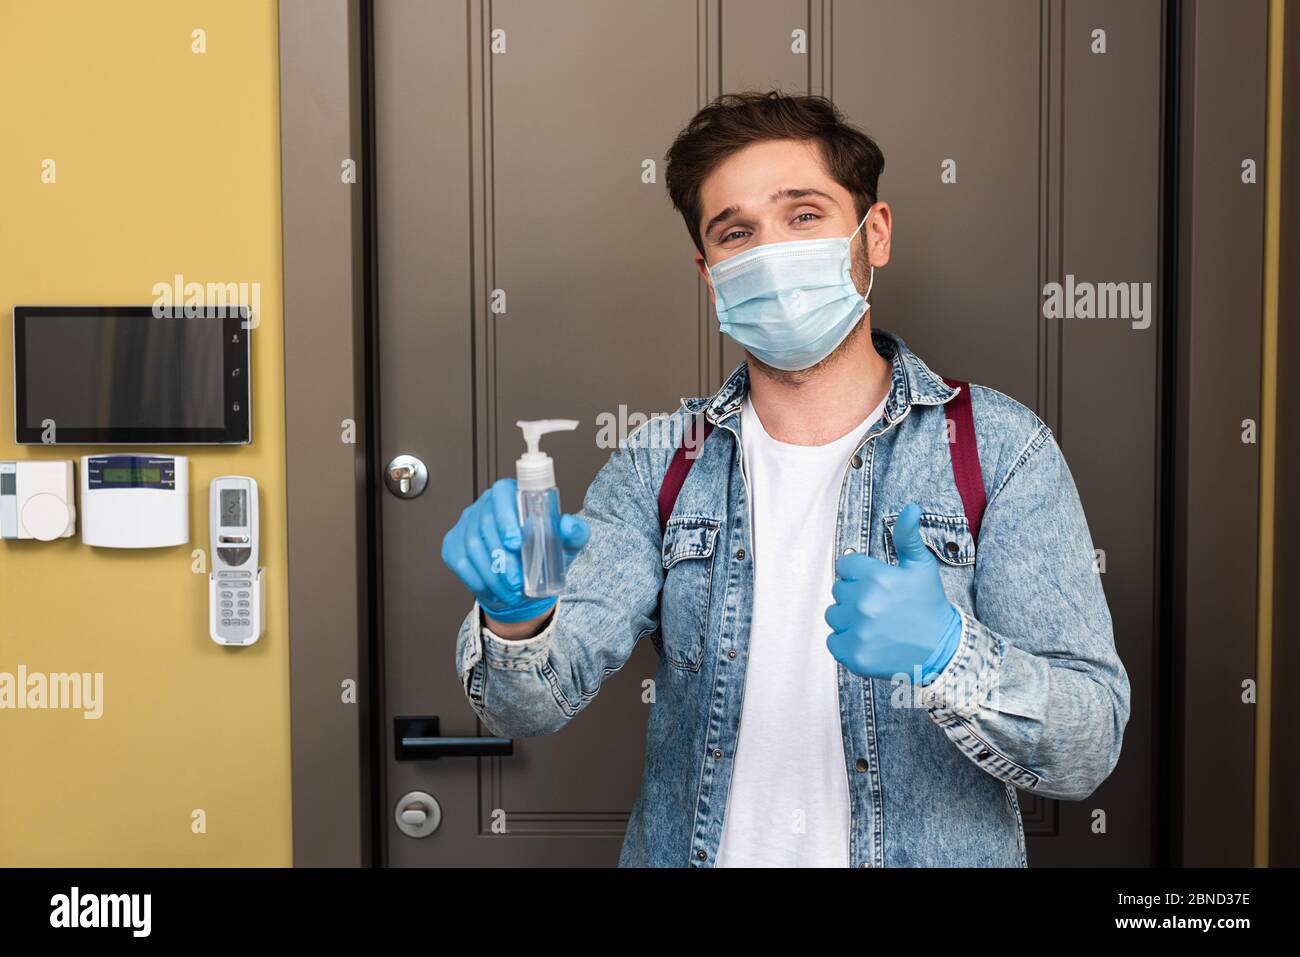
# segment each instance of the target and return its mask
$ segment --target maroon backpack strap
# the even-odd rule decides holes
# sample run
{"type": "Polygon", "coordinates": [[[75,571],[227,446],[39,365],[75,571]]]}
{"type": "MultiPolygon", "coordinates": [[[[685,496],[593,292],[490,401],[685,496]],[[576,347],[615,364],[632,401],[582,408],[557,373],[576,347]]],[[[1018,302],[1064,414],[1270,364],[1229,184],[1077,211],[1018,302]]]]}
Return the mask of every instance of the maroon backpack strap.
{"type": "Polygon", "coordinates": [[[692,433],[700,431],[689,424],[684,430],[681,443],[677,449],[666,473],[658,497],[660,531],[662,536],[689,471],[713,428],[713,423],[704,418],[700,441],[693,454],[689,454],[688,439],[692,433]]]}
{"type": "Polygon", "coordinates": [[[955,433],[949,445],[955,483],[963,503],[972,537],[977,540],[986,504],[986,497],[976,438],[969,383],[944,377],[945,384],[960,391],[947,404],[947,415],[955,427],[955,433]]]}

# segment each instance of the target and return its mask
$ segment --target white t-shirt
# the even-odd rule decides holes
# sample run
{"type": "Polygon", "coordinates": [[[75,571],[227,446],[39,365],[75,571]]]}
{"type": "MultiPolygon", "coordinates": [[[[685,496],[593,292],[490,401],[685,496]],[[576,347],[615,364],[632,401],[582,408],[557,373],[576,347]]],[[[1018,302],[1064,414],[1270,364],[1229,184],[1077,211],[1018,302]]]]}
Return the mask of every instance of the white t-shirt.
{"type": "Polygon", "coordinates": [[[833,598],[835,529],[842,483],[851,458],[868,428],[882,415],[884,399],[863,422],[832,443],[803,447],[775,441],[764,429],[747,396],[742,403],[742,449],[749,491],[754,569],[754,598],[745,686],[735,758],[717,863],[721,867],[847,867],[849,863],[850,816],[847,771],[839,707],[837,663],[825,645],[830,629],[823,617],[833,598]]]}

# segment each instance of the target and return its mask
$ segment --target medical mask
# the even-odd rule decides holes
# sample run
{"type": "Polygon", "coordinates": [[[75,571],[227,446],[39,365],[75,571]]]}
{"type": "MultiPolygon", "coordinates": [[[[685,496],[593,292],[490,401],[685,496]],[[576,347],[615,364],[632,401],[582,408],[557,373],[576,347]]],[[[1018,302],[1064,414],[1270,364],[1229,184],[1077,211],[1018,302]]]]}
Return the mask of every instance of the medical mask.
{"type": "MultiPolygon", "coordinates": [[[[808,368],[825,358],[842,342],[871,305],[859,292],[851,276],[851,243],[870,215],[870,209],[851,236],[809,239],[766,244],[745,251],[708,268],[715,299],[715,309],[722,331],[760,360],[777,369],[792,371],[808,368]]],[[[867,296],[875,277],[873,266],[867,296]]]]}

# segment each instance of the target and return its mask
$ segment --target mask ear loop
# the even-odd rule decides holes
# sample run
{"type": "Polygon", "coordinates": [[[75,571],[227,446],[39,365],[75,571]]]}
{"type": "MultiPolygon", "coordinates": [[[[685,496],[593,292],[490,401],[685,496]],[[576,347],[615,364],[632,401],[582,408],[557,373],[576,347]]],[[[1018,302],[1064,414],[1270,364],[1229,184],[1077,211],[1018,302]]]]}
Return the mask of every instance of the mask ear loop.
{"type": "Polygon", "coordinates": [[[855,238],[857,234],[862,228],[865,223],[870,216],[871,212],[871,207],[864,216],[857,227],[854,232],[849,238],[850,242],[855,238]]]}
{"type": "MultiPolygon", "coordinates": [[[[864,313],[870,310],[871,306],[869,298],[874,282],[874,266],[869,263],[870,274],[868,290],[863,297],[866,307],[864,313]]],[[[862,228],[865,223],[869,218],[871,213],[870,207],[868,211],[855,231],[849,238],[850,246],[852,240],[862,228]]]]}

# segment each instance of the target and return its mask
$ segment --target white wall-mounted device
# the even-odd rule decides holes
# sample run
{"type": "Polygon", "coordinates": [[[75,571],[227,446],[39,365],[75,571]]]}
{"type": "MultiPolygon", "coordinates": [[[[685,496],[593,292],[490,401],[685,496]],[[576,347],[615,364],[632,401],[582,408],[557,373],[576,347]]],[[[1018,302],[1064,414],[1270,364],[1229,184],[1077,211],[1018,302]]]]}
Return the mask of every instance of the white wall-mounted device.
{"type": "Polygon", "coordinates": [[[258,486],[255,479],[244,476],[222,476],[212,480],[209,495],[209,516],[212,570],[209,579],[209,629],[211,638],[219,644],[241,646],[254,644],[265,630],[265,569],[259,567],[259,517],[258,486]]]}
{"type": "Polygon", "coordinates": [[[189,542],[188,457],[146,453],[113,453],[81,456],[82,541],[90,546],[125,548],[149,548],[181,545],[189,542]]]}
{"type": "Polygon", "coordinates": [[[0,461],[0,539],[10,540],[29,539],[48,541],[73,536],[76,522],[74,464],[71,460],[55,461],[0,461]]]}

